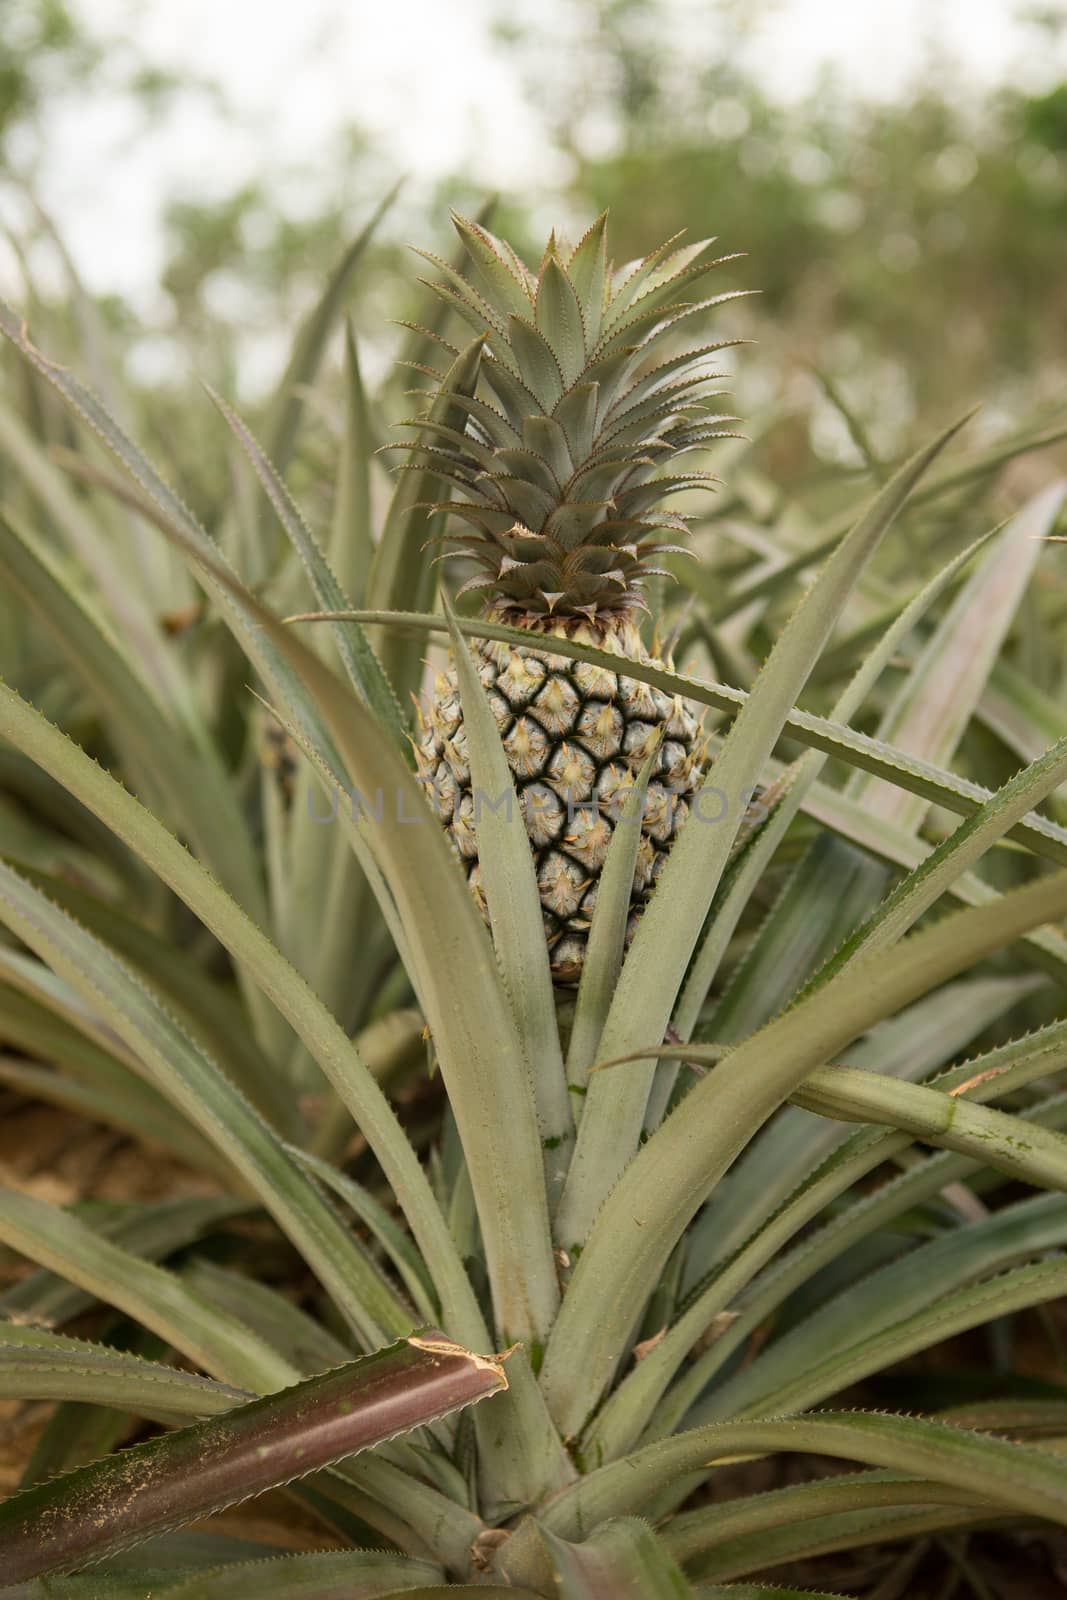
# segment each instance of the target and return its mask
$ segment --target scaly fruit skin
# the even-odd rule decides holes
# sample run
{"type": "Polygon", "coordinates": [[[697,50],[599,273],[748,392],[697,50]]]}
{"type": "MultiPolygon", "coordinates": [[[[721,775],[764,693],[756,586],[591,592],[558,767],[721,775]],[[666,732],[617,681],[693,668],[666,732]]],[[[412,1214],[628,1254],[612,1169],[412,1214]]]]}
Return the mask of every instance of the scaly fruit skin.
{"type": "MultiPolygon", "coordinates": [[[[663,739],[643,809],[636,870],[630,900],[629,939],[700,781],[701,728],[683,702],[625,674],[553,654],[546,648],[515,647],[496,641],[479,641],[473,646],[479,672],[499,727],[533,853],[554,982],[570,986],[580,979],[600,875],[626,791],[632,787],[652,741],[663,728],[663,739]]],[[[462,858],[473,891],[485,912],[475,828],[479,805],[499,803],[500,796],[476,797],[472,789],[461,706],[454,668],[438,675],[433,701],[423,716],[416,752],[419,776],[462,858]]],[[[587,642],[631,660],[652,661],[630,621],[608,629],[558,622],[544,634],[547,643],[554,633],[587,642]]]]}

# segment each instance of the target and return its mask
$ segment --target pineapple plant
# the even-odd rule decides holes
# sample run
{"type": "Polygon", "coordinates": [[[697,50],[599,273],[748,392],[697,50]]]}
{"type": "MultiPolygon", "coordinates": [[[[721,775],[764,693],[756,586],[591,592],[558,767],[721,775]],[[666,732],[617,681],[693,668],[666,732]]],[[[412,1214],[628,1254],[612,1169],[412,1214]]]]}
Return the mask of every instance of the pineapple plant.
{"type": "MultiPolygon", "coordinates": [[[[707,363],[728,341],[676,351],[678,325],[732,295],[692,301],[690,289],[725,258],[712,258],[712,240],[682,246],[674,238],[642,260],[613,273],[607,255],[606,218],[602,216],[574,248],[553,234],[535,274],[508,245],[474,222],[454,218],[477,281],[469,282],[432,257],[449,279],[435,286],[474,326],[485,325],[480,388],[462,402],[469,414],[464,431],[423,416],[411,424],[427,436],[418,453],[432,462],[454,496],[437,508],[466,528],[453,541],[478,569],[457,591],[485,597],[484,616],[537,637],[524,647],[489,639],[477,642],[478,669],[502,738],[531,845],[556,983],[577,984],[613,825],[654,743],[656,763],[644,796],[631,899],[630,934],[701,780],[700,724],[684,701],[626,673],[626,662],[663,665],[646,647],[637,624],[651,576],[671,577],[656,561],[679,550],[686,517],[665,504],[680,490],[708,487],[710,476],[680,459],[725,435],[726,417],[708,414],[717,373],[707,363]],[[569,638],[621,657],[618,671],[552,654],[552,637],[569,638]]],[[[416,747],[419,773],[466,866],[472,887],[484,904],[461,699],[454,670],[439,674],[416,747]]]]}
{"type": "Polygon", "coordinates": [[[723,431],[703,414],[713,349],[675,343],[707,250],[675,247],[609,274],[601,222],[572,250],[554,237],[536,275],[480,224],[459,223],[467,260],[448,267],[437,299],[476,336],[456,346],[446,320],[413,335],[406,357],[432,376],[428,410],[382,520],[370,491],[377,438],[350,335],[331,522],[320,545],[289,490],[324,454],[303,398],[315,380],[338,285],[314,308],[257,438],[218,400],[246,468],[201,500],[208,530],[76,374],[81,356],[0,308],[11,361],[0,412],[2,657],[0,692],[0,1084],[88,1116],[201,1174],[203,1190],[149,1206],[0,1188],[0,1398],[55,1406],[17,1492],[0,1505],[0,1591],[14,1600],[224,1600],[224,1596],[586,1600],[914,1591],[918,1552],[943,1590],[992,1525],[1020,1562],[1033,1560],[1033,1528],[1067,1523],[1067,1412],[1059,1389],[984,1371],[888,1411],[845,1408],[835,1398],[960,1332],[1031,1316],[1067,1291],[1066,832],[1051,803],[1067,777],[1063,707],[1038,679],[1063,683],[1054,589],[1031,581],[1058,549],[1064,482],[1007,505],[1000,467],[1056,436],[1025,431],[940,467],[953,427],[857,495],[850,474],[781,502],[745,441],[734,441],[728,493],[751,538],[740,554],[663,503],[702,476],[672,466],[723,431]],[[456,529],[489,606],[470,616],[426,548],[456,529]],[[705,826],[696,800],[706,784],[734,796],[765,786],[761,816],[705,826]],[[657,599],[655,565],[687,527],[700,565],[676,564],[689,609],[657,599]],[[405,711],[429,639],[450,645],[451,665],[414,718],[405,711]],[[661,640],[680,633],[690,672],[641,631],[642,584],[661,640]],[[724,618],[739,682],[722,682],[710,665],[724,618]],[[797,1463],[757,1493],[744,1462],[797,1463]],[[251,1521],[231,1508],[273,1489],[251,1521]]]}

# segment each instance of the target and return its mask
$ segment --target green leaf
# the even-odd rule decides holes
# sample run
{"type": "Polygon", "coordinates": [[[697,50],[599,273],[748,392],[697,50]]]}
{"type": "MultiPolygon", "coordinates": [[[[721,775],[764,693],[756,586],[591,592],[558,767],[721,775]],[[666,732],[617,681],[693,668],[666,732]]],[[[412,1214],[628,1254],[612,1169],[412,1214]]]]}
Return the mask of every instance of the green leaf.
{"type": "Polygon", "coordinates": [[[551,1558],[561,1600],[691,1600],[692,1591],[675,1560],[671,1558],[647,1523],[630,1518],[607,1521],[582,1543],[576,1545],[542,1528],[542,1535],[551,1558]]]}
{"type": "Polygon", "coordinates": [[[170,1154],[200,1170],[214,1172],[226,1182],[233,1177],[228,1163],[189,1126],[176,1121],[168,1104],[124,1067],[101,1059],[91,1080],[80,1081],[59,1071],[18,1060],[0,1058],[0,1082],[24,1095],[68,1110],[170,1154]],[[99,1082],[99,1064],[104,1064],[106,1081],[99,1082]]]}
{"type": "Polygon", "coordinates": [[[806,1416],[716,1423],[671,1436],[590,1474],[559,1495],[543,1514],[544,1525],[565,1537],[575,1537],[582,1529],[614,1516],[625,1516],[670,1481],[740,1458],[795,1451],[834,1456],[925,1477],[974,1492],[999,1507],[1067,1523],[1067,1462],[1037,1449],[915,1417],[845,1411],[806,1416]]]}
{"type": "Polygon", "coordinates": [[[567,1080],[573,1091],[584,1093],[590,1068],[596,1059],[624,957],[626,930],[641,834],[640,824],[648,785],[659,754],[663,734],[656,736],[632,787],[621,803],[600,879],[575,1006],[566,1064],[567,1080]]]}
{"type": "Polygon", "coordinates": [[[41,716],[0,683],[0,731],[65,786],[144,859],[237,958],[244,961],[334,1085],[375,1154],[433,1272],[452,1333],[475,1346],[485,1338],[485,1326],[446,1225],[421,1166],[386,1097],[343,1030],[275,947],[176,840],[128,794],[41,716]]]}
{"type": "MultiPolygon", "coordinates": [[[[1027,997],[1040,978],[991,978],[964,979],[945,986],[881,1024],[863,1040],[849,1049],[850,1065],[916,1080],[935,1072],[962,1053],[985,1029],[1000,1024],[1002,1018],[1027,997]]],[[[717,1219],[711,1251],[715,1259],[721,1259],[762,1225],[791,1193],[847,1135],[843,1127],[795,1108],[783,1110],[738,1161],[725,1185],[716,1194],[714,1204],[717,1219]]],[[[703,1271],[702,1248],[712,1235],[706,1220],[689,1236],[689,1255],[693,1276],[703,1271]]]]}
{"type": "Polygon", "coordinates": [[[0,1322],[0,1394],[3,1398],[90,1402],[96,1405],[117,1406],[141,1416],[168,1423],[221,1412],[250,1398],[248,1391],[146,1360],[128,1353],[29,1326],[0,1322]]]}
{"type": "MultiPolygon", "coordinates": [[[[632,1446],[644,1428],[655,1438],[672,1431],[730,1356],[788,1296],[849,1247],[935,1195],[950,1182],[974,1172],[976,1164],[951,1154],[926,1159],[858,1200],[786,1255],[779,1254],[804,1228],[867,1175],[908,1149],[908,1134],[872,1130],[854,1135],[803,1178],[792,1193],[735,1252],[715,1241],[711,1267],[686,1298],[672,1326],[615,1389],[594,1420],[581,1446],[584,1458],[594,1462],[611,1459],[632,1446]],[[666,1387],[699,1337],[718,1332],[665,1397],[666,1387]],[[717,1330],[715,1319],[730,1311],[717,1330]]],[[[1067,1065],[1067,1024],[1060,1024],[945,1073],[937,1082],[979,1101],[1010,1093],[1067,1065]]],[[[704,1215],[713,1233],[719,1196],[704,1215]]],[[[1067,1109],[1061,1107],[1060,1122],[1067,1119],[1067,1109]]],[[[696,1229],[688,1236],[691,1251],[696,1229]]]]}
{"type": "Polygon", "coordinates": [[[794,1102],[825,1117],[890,1126],[910,1133],[914,1138],[967,1155],[1027,1184],[1050,1189],[1067,1189],[1067,1140],[1060,1134],[1036,1127],[1022,1128],[1016,1115],[973,1105],[929,1087],[845,1066],[816,1069],[793,1096],[794,1102]]]}
{"type": "Polygon", "coordinates": [[[406,1599],[442,1577],[441,1571],[433,1565],[391,1553],[372,1551],[330,1551],[278,1556],[254,1562],[236,1562],[211,1570],[204,1570],[163,1590],[167,1600],[338,1600],[384,1600],[402,1593],[406,1599]]]}
{"type": "Polygon", "coordinates": [[[1017,774],[957,828],[911,873],[905,877],[814,977],[811,987],[820,986],[864,953],[869,955],[890,947],[969,869],[1035,806],[1056,789],[1067,776],[1067,735],[1057,744],[1017,774]]]}
{"type": "MultiPolygon", "coordinates": [[[[935,1503],[867,1508],[862,1505],[856,1511],[841,1511],[807,1523],[782,1525],[772,1532],[734,1539],[694,1564],[701,1575],[726,1578],[786,1563],[806,1562],[823,1555],[898,1542],[902,1553],[919,1553],[926,1538],[955,1530],[982,1529],[997,1518],[987,1509],[939,1505],[935,1503]]],[[[807,1600],[812,1591],[746,1585],[722,1587],[697,1585],[695,1596],[766,1596],[768,1600],[807,1600]]],[[[813,1599],[820,1600],[821,1590],[813,1599]]]]}
{"type": "MultiPolygon", "coordinates": [[[[66,474],[12,408],[0,401],[0,450],[56,529],[65,546],[95,583],[114,629],[125,643],[152,696],[173,708],[187,731],[194,736],[203,735],[203,721],[187,678],[161,630],[151,600],[138,583],[132,582],[122,543],[109,536],[109,531],[71,491],[66,474]]],[[[168,604],[179,598],[170,591],[168,604]]]]}
{"type": "MultiPolygon", "coordinates": [[[[403,473],[392,495],[370,571],[367,588],[369,604],[378,608],[432,607],[436,587],[435,572],[424,549],[442,530],[443,518],[427,511],[427,503],[441,498],[432,464],[426,465],[417,445],[411,449],[409,464],[418,469],[403,473]]],[[[466,430],[466,411],[452,400],[453,393],[466,397],[475,391],[482,362],[484,333],[464,348],[450,366],[433,399],[429,419],[462,432],[466,430]]],[[[421,676],[420,650],[410,640],[386,635],[379,648],[383,669],[402,702],[417,689],[421,676]]]]}
{"type": "MultiPolygon", "coordinates": [[[[253,1202],[226,1196],[187,1196],[151,1204],[140,1202],[120,1207],[116,1213],[103,1212],[98,1219],[94,1218],[95,1231],[134,1256],[156,1262],[224,1228],[229,1220],[249,1213],[253,1202]]],[[[21,1279],[0,1297],[0,1312],[17,1320],[53,1325],[65,1323],[96,1305],[99,1298],[92,1292],[86,1292],[44,1268],[21,1279]]]]}
{"type": "Polygon", "coordinates": [[[452,221],[458,233],[491,302],[504,320],[511,314],[529,317],[532,311],[531,299],[503,241],[497,239],[485,228],[453,211],[452,221]]]}
{"type": "MultiPolygon", "coordinates": [[[[693,1418],[698,1421],[700,1397],[714,1375],[762,1322],[795,1291],[882,1226],[892,1229],[912,1204],[929,1204],[948,1185],[971,1177],[981,1168],[965,1158],[945,1152],[926,1160],[853,1204],[768,1268],[745,1292],[741,1312],[713,1346],[696,1359],[663,1401],[649,1432],[670,1431],[694,1404],[693,1418]]],[[[812,1182],[826,1200],[829,1191],[839,1191],[836,1179],[847,1175],[845,1168],[870,1170],[866,1157],[885,1152],[872,1146],[865,1151],[861,1141],[878,1137],[866,1134],[844,1154],[836,1174],[829,1166],[812,1182]]],[[[1061,1095],[1040,1104],[1026,1119],[1063,1128],[1067,1121],[1067,1103],[1061,1095]]],[[[763,1252],[764,1241],[758,1238],[745,1248],[736,1275],[744,1280],[763,1252]]],[[[804,1195],[789,1203],[791,1234],[805,1212],[804,1195]]],[[[766,1230],[768,1247],[777,1227],[774,1223],[766,1230]]],[[[723,1276],[734,1276],[733,1263],[723,1276]]]]}
{"type": "MultiPolygon", "coordinates": [[[[995,538],[894,696],[878,727],[878,737],[944,766],[949,762],[976,707],[1041,552],[1043,538],[1055,524],[1067,492],[1067,484],[1060,481],[1029,500],[995,538]]],[[[921,824],[925,810],[918,798],[858,776],[850,786],[850,798],[861,800],[871,814],[914,832],[921,824]]]]}
{"type": "Polygon", "coordinates": [[[343,306],[353,272],[369,244],[378,224],[393,202],[401,186],[399,182],[389,190],[357,237],[348,245],[334,269],[321,296],[297,331],[286,367],[269,406],[264,428],[265,452],[284,472],[292,456],[305,404],[306,388],[313,382],[329,337],[343,306]]]}
{"type": "MultiPolygon", "coordinates": [[[[911,1083],[883,1074],[838,1064],[813,1070],[791,1096],[793,1103],[821,1117],[886,1126],[908,1132],[915,1139],[965,1154],[1032,1186],[1067,1190],[1067,1138],[1044,1129],[1021,1129],[1016,1115],[972,1105],[925,1085],[911,1083]]],[[[716,1065],[727,1053],[720,1046],[689,1043],[679,1046],[645,1047],[615,1064],[645,1059],[650,1055],[716,1065]]]]}
{"type": "MultiPolygon", "coordinates": [[[[317,601],[325,608],[343,609],[350,603],[279,475],[243,421],[222,397],[209,388],[210,396],[244,450],[310,580],[317,601]]],[[[403,722],[396,697],[359,623],[339,621],[332,626],[338,654],[350,683],[373,713],[384,732],[390,733],[399,744],[404,740],[403,722]]]]}
{"type": "MultiPolygon", "coordinates": [[[[467,645],[453,625],[452,646],[469,752],[479,864],[497,957],[514,1014],[526,1073],[530,1082],[545,1158],[545,1180],[551,1209],[559,1197],[571,1153],[574,1127],[560,1046],[543,915],[529,840],[497,724],[467,645]]],[[[446,612],[454,625],[454,613],[446,601],[446,612]]]]}
{"type": "Polygon", "coordinates": [[[146,690],[116,644],[31,533],[9,518],[0,517],[0,567],[9,583],[66,654],[110,721],[134,782],[179,831],[189,837],[223,884],[257,921],[265,922],[266,910],[261,877],[234,791],[214,752],[206,746],[199,749],[170,721],[166,708],[146,690]]]}
{"type": "Polygon", "coordinates": [[[370,1344],[382,1328],[393,1335],[412,1326],[411,1315],[304,1172],[294,1164],[278,1138],[192,1038],[184,1034],[152,993],[103,945],[0,862],[0,918],[96,1008],[145,1063],[155,1084],[216,1147],[226,1156],[318,1274],[353,1327],[370,1344]]]}
{"type": "Polygon", "coordinates": [[[218,588],[241,621],[241,638],[255,637],[257,655],[267,646],[272,668],[286,683],[286,707],[298,705],[332,760],[333,738],[345,752],[348,773],[358,795],[382,797],[372,826],[363,818],[362,836],[374,859],[380,857],[400,914],[399,923],[418,941],[412,975],[433,1030],[447,1081],[454,1078],[451,1100],[461,1111],[466,1143],[479,1146],[483,1154],[471,1164],[480,1181],[479,1209],[502,1329],[511,1334],[544,1331],[558,1297],[545,1202],[537,1203],[542,1158],[517,1040],[485,930],[443,836],[400,755],[377,736],[377,726],[359,701],[208,553],[202,553],[203,536],[180,507],[175,517],[163,488],[164,511],[146,510],[218,588]],[[477,1090],[468,1097],[461,1084],[473,1086],[472,1075],[481,1078],[477,1090]],[[498,1099],[502,1109],[496,1118],[486,1113],[498,1099]],[[485,952],[481,962],[471,961],[472,950],[485,952]]]}
{"type": "MultiPolygon", "coordinates": [[[[931,1312],[934,1326],[944,1312],[946,1328],[952,1320],[951,1298],[955,1292],[1023,1260],[1062,1247],[1067,1219],[1067,1201],[1050,1193],[1009,1205],[976,1222],[950,1229],[911,1250],[851,1286],[847,1294],[835,1296],[762,1351],[746,1372],[737,1374],[701,1401],[701,1421],[736,1415],[750,1406],[764,1415],[764,1400],[773,1390],[801,1388],[826,1395],[827,1366],[835,1357],[844,1363],[848,1351],[887,1335],[895,1324],[931,1312]],[[822,1374],[817,1382],[808,1378],[817,1367],[822,1374]]],[[[982,1293],[1012,1297],[1031,1281],[1038,1298],[1046,1294],[1042,1284],[1055,1283],[1065,1268],[1063,1259],[1043,1262],[1035,1278],[1021,1277],[1013,1287],[1010,1274],[984,1285],[982,1293]]],[[[789,1400],[774,1409],[783,1412],[801,1408],[789,1400]]],[[[1020,1125],[1020,1136],[1032,1131],[1028,1124],[1020,1125]]]]}
{"type": "Polygon", "coordinates": [[[0,1189],[0,1238],[12,1248],[56,1272],[140,1322],[220,1380],[252,1390],[279,1388],[298,1374],[240,1322],[208,1305],[171,1273],[118,1246],[72,1214],[36,1198],[8,1189],[0,1189]]]}
{"type": "MultiPolygon", "coordinates": [[[[989,1503],[967,1486],[942,1483],[893,1472],[875,1470],[861,1473],[835,1475],[727,1500],[674,1516],[662,1531],[662,1541],[677,1561],[689,1563],[709,1553],[723,1563],[716,1574],[729,1578],[750,1569],[732,1564],[727,1546],[746,1541],[755,1552],[780,1530],[796,1532],[812,1521],[844,1511],[865,1512],[900,1506],[961,1506],[989,1512],[989,1503]]],[[[757,1570],[771,1562],[754,1559],[750,1565],[757,1570]]]]}
{"type": "Polygon", "coordinates": [[[247,1015],[230,991],[211,976],[188,953],[127,912],[57,875],[38,873],[12,861],[19,873],[105,942],[127,962],[138,968],[177,1011],[184,1026],[198,1037],[226,1073],[279,1131],[291,1138],[301,1137],[305,1131],[293,1094],[250,1035],[247,1015]]]}
{"type": "Polygon", "coordinates": [[[344,1363],[352,1358],[354,1351],[351,1340],[342,1340],[311,1314],[301,1309],[282,1293],[236,1268],[232,1270],[219,1266],[206,1256],[194,1256],[192,1260],[179,1266],[182,1279],[199,1296],[218,1309],[246,1324],[284,1357],[301,1376],[310,1375],[344,1363]]]}
{"type": "Polygon", "coordinates": [[[783,1588],[777,1585],[751,1584],[731,1584],[727,1586],[713,1585],[698,1585],[694,1591],[697,1600],[848,1600],[847,1596],[822,1590],[783,1588]]]}
{"type": "Polygon", "coordinates": [[[405,1339],[375,1354],[180,1431],[166,1434],[16,1495],[0,1506],[0,1570],[14,1581],[78,1567],[318,1469],[467,1406],[507,1386],[502,1366],[432,1334],[405,1339]],[[46,1525],[50,1536],[43,1542],[39,1530],[46,1525]]]}
{"type": "Polygon", "coordinates": [[[431,1275],[407,1236],[383,1204],[362,1185],[330,1163],[298,1149],[290,1148],[291,1155],[349,1206],[362,1223],[369,1229],[391,1260],[419,1313],[429,1319],[439,1313],[431,1275]]]}
{"type": "Polygon", "coordinates": [[[373,528],[371,506],[371,463],[373,444],[367,400],[361,374],[356,340],[351,320],[347,318],[345,326],[344,366],[344,417],[334,495],[331,530],[327,553],[329,565],[337,575],[340,588],[360,603],[364,601],[373,550],[373,528]]]}
{"type": "MultiPolygon", "coordinates": [[[[791,1366],[791,1352],[784,1351],[779,1383],[775,1386],[765,1371],[766,1387],[745,1412],[792,1410],[814,1404],[846,1389],[849,1385],[953,1337],[1030,1308],[1059,1300],[1067,1287],[1067,1272],[1062,1261],[1048,1261],[1006,1272],[998,1278],[937,1297],[935,1304],[881,1328],[879,1332],[838,1350],[830,1361],[814,1363],[803,1377],[794,1370],[787,1377],[782,1375],[791,1366]]],[[[698,1407],[693,1422],[713,1415],[734,1413],[735,1389],[732,1398],[725,1401],[722,1414],[715,1402],[698,1407]]],[[[890,1314],[883,1299],[878,1314],[881,1319],[890,1314]]],[[[882,1286],[888,1298],[894,1283],[887,1279],[882,1286]]],[[[1057,1232],[1057,1242],[1062,1244],[1062,1229],[1057,1232]]]]}
{"type": "Polygon", "coordinates": [[[272,615],[218,567],[213,576],[236,591],[307,690],[343,755],[355,794],[363,797],[360,831],[395,904],[395,913],[408,941],[409,973],[428,1019],[472,1177],[501,1337],[543,1336],[559,1301],[548,1222],[541,1150],[531,1089],[522,1067],[522,1049],[486,931],[453,854],[420,789],[395,747],[379,737],[376,723],[359,701],[272,615]]]}
{"type": "Polygon", "coordinates": [[[587,338],[594,345],[599,336],[606,291],[608,287],[606,224],[608,215],[604,211],[583,235],[567,263],[567,273],[583,308],[587,338]]]}
{"type": "Polygon", "coordinates": [[[529,385],[541,409],[550,413],[566,388],[560,364],[550,344],[534,324],[521,315],[514,315],[508,318],[507,336],[525,383],[529,385]]]}
{"type": "Polygon", "coordinates": [[[549,255],[543,265],[539,277],[535,311],[536,326],[552,348],[563,376],[564,385],[569,388],[583,372],[586,362],[586,337],[582,309],[569,275],[555,255],[549,255]]]}
{"type": "Polygon", "coordinates": [[[570,1435],[580,1427],[615,1366],[632,1324],[633,1310],[651,1293],[664,1262],[694,1213],[764,1121],[815,1067],[831,1059],[876,1021],[894,1013],[1030,927],[1067,914],[1067,872],[1003,896],[995,905],[960,912],[906,939],[889,952],[860,962],[741,1044],[690,1091],[684,1109],[663,1124],[631,1162],[603,1206],[575,1270],[549,1343],[541,1379],[557,1426],[570,1435]]]}

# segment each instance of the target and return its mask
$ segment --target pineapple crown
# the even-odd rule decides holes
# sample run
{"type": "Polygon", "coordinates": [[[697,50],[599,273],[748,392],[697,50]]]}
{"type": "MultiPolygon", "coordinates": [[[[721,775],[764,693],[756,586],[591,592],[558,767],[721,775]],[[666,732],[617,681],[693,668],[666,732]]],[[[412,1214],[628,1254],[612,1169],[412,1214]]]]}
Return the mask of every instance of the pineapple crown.
{"type": "Polygon", "coordinates": [[[471,556],[480,570],[459,591],[491,590],[491,611],[534,627],[576,617],[607,625],[643,606],[642,580],[659,571],[656,558],[685,549],[662,535],[686,533],[687,517],[662,503],[680,490],[710,488],[715,475],[678,466],[678,457],[727,435],[735,418],[711,414],[710,400],[723,392],[708,387],[723,375],[708,366],[716,353],[739,340],[725,340],[667,354],[665,345],[681,324],[744,291],[691,300],[687,291],[713,267],[737,257],[712,255],[713,239],[682,245],[678,234],[643,259],[614,272],[607,256],[605,212],[573,248],[553,231],[536,274],[506,242],[478,224],[452,214],[472,267],[471,281],[434,254],[419,251],[442,275],[427,286],[473,327],[480,338],[464,353],[431,334],[453,356],[449,373],[421,367],[436,380],[428,413],[403,424],[421,430],[414,465],[450,482],[453,497],[432,507],[464,522],[467,531],[448,536],[451,546],[471,556]]]}

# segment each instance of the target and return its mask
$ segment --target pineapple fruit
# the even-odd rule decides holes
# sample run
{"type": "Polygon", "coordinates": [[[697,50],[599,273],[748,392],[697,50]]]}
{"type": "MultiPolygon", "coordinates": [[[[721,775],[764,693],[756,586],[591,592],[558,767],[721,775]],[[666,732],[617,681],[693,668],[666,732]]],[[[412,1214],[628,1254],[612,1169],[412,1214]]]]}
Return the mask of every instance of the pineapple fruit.
{"type": "MultiPolygon", "coordinates": [[[[725,435],[728,417],[708,414],[718,377],[708,363],[730,340],[667,353],[678,325],[730,296],[688,299],[689,287],[717,264],[708,241],[682,246],[675,240],[616,274],[608,264],[603,216],[573,249],[553,234],[535,274],[505,242],[464,218],[456,219],[475,276],[470,282],[432,256],[445,281],[430,285],[485,338],[478,392],[455,400],[468,415],[463,432],[424,417],[412,422],[431,438],[418,448],[451,487],[452,497],[437,507],[465,525],[452,541],[479,569],[460,591],[485,591],[487,618],[528,632],[529,647],[484,640],[475,646],[479,671],[499,726],[533,852],[555,982],[565,986],[579,981],[600,874],[623,797],[656,741],[660,745],[645,801],[631,902],[630,935],[700,781],[703,747],[699,722],[685,703],[627,675],[627,661],[654,662],[637,627],[645,581],[686,530],[686,517],[662,503],[679,490],[709,488],[713,475],[679,467],[679,457],[725,435]],[[552,637],[572,638],[619,656],[619,671],[572,660],[551,651],[552,637]]],[[[466,866],[472,889],[483,906],[471,779],[455,672],[439,672],[431,704],[421,709],[416,751],[419,776],[466,866]]]]}

